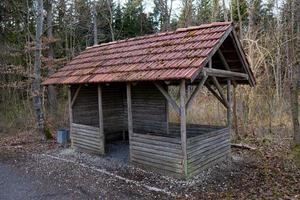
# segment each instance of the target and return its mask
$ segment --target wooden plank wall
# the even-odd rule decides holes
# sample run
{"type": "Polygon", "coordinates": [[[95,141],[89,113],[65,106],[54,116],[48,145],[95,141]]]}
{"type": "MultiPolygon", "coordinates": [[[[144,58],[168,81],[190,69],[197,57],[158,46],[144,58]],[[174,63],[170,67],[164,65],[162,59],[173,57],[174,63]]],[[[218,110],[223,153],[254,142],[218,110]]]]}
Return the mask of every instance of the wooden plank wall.
{"type": "Polygon", "coordinates": [[[156,87],[153,83],[140,83],[132,87],[132,100],[133,122],[133,131],[139,133],[166,133],[166,121],[167,117],[166,112],[166,99],[156,87]]]}
{"type": "Polygon", "coordinates": [[[176,177],[183,177],[183,167],[182,163],[183,159],[181,146],[181,142],[180,138],[172,138],[154,135],[140,134],[134,133],[131,139],[131,162],[136,165],[144,169],[149,169],[162,174],[175,176],[176,177]]]}
{"type": "Polygon", "coordinates": [[[107,140],[116,139],[121,137],[123,131],[127,130],[127,112],[124,110],[127,110],[126,100],[125,95],[126,97],[126,85],[124,84],[114,84],[104,85],[106,84],[102,85],[103,106],[104,132],[106,139],[107,140]]]}
{"type": "MultiPolygon", "coordinates": [[[[116,137],[120,137],[123,130],[127,130],[127,117],[126,100],[124,96],[126,91],[125,90],[125,84],[112,84],[108,85],[102,84],[102,98],[104,125],[104,132],[106,140],[114,139],[116,137]]],[[[98,108],[98,102],[97,85],[90,85],[86,86],[82,86],[76,99],[73,108],[73,122],[78,124],[87,125],[95,127],[99,127],[98,108]]],[[[72,93],[72,96],[74,96],[77,87],[73,86],[71,89],[72,93]]]]}
{"type": "Polygon", "coordinates": [[[100,138],[99,132],[99,128],[91,126],[73,123],[72,124],[72,137],[73,147],[78,150],[90,153],[102,154],[103,152],[104,147],[101,146],[102,142],[100,141],[104,138],[100,138]]]}
{"type": "Polygon", "coordinates": [[[195,137],[191,137],[187,139],[187,144],[188,166],[188,171],[189,177],[197,174],[203,170],[214,165],[215,164],[225,159],[228,155],[230,151],[230,141],[229,128],[224,128],[205,133],[195,137]]]}
{"type": "MultiPolygon", "coordinates": [[[[90,85],[88,86],[82,86],[80,90],[73,106],[73,122],[77,124],[89,125],[90,126],[99,127],[98,108],[98,99],[97,86],[95,85],[90,85]]],[[[78,86],[72,86],[71,89],[72,99],[78,86]]]]}

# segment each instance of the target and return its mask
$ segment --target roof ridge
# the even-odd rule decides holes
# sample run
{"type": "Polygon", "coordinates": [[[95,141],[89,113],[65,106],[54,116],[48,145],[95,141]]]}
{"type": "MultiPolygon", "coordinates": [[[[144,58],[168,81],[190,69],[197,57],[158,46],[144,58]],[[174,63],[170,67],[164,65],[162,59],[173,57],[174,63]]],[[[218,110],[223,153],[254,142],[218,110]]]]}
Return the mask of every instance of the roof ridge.
{"type": "Polygon", "coordinates": [[[179,32],[183,32],[187,31],[200,29],[207,28],[224,25],[229,25],[234,23],[231,21],[227,22],[214,22],[207,24],[202,24],[198,26],[192,26],[184,28],[178,28],[174,31],[158,32],[157,33],[140,36],[135,37],[131,38],[121,39],[123,40],[118,40],[100,44],[87,47],[86,46],[86,50],[109,45],[120,43],[131,41],[135,41],[144,39],[149,38],[156,37],[164,35],[173,34],[179,32]]]}

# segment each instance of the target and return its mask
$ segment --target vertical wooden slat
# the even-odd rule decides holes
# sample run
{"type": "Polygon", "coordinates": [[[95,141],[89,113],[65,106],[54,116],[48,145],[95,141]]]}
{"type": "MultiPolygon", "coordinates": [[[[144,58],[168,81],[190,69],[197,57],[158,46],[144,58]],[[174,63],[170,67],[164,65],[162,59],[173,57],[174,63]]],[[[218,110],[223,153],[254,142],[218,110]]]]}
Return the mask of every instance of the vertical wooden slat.
{"type": "Polygon", "coordinates": [[[73,147],[72,131],[73,113],[72,115],[72,101],[71,90],[71,86],[69,86],[68,89],[68,98],[69,114],[69,128],[71,139],[71,147],[73,147]]]}
{"type": "Polygon", "coordinates": [[[133,133],[133,127],[132,110],[132,103],[131,88],[131,84],[129,83],[128,82],[126,87],[127,95],[127,106],[128,122],[128,133],[129,141],[129,145],[130,149],[129,147],[130,153],[129,151],[130,160],[131,162],[131,141],[133,133]]]}
{"type": "Polygon", "coordinates": [[[100,138],[101,138],[100,140],[101,144],[99,144],[102,148],[102,152],[100,153],[105,154],[105,139],[104,130],[103,119],[103,115],[102,98],[102,94],[101,85],[98,85],[98,91],[97,89],[98,93],[98,106],[99,122],[99,130],[100,138]]]}
{"type": "MultiPolygon", "coordinates": [[[[169,134],[169,116],[170,118],[169,113],[169,104],[168,100],[165,100],[165,104],[166,108],[165,113],[166,111],[166,133],[169,134]]],[[[168,90],[168,85],[167,87],[167,92],[168,90]]]]}
{"type": "Polygon", "coordinates": [[[227,80],[227,99],[228,103],[227,114],[227,125],[229,128],[229,132],[231,132],[232,120],[232,90],[231,81],[229,80],[227,80]]]}
{"type": "Polygon", "coordinates": [[[183,167],[185,176],[188,176],[187,155],[187,149],[186,145],[187,141],[186,134],[186,109],[185,102],[186,90],[185,81],[183,78],[180,83],[180,120],[181,138],[181,143],[183,155],[183,167]]]}

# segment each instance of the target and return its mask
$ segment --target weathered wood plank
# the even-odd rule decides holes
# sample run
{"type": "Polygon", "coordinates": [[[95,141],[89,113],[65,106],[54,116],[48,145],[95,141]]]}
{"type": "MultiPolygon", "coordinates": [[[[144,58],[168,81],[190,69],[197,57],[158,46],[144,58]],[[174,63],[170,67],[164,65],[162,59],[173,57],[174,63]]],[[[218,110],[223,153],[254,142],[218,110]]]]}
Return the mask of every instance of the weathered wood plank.
{"type": "Polygon", "coordinates": [[[179,150],[166,147],[159,146],[146,144],[147,143],[140,143],[133,141],[132,142],[133,145],[131,146],[132,148],[133,149],[137,151],[142,151],[151,153],[161,155],[167,156],[171,158],[177,158],[182,160],[182,155],[180,150],[179,152],[179,150]]]}
{"type": "Polygon", "coordinates": [[[180,85],[180,125],[181,141],[181,145],[183,156],[183,167],[184,173],[187,177],[188,174],[187,165],[187,145],[186,126],[186,106],[185,101],[186,89],[185,80],[181,80],[180,85]]]}
{"type": "Polygon", "coordinates": [[[134,135],[133,133],[134,137],[147,139],[159,141],[171,143],[177,144],[181,144],[181,142],[179,138],[164,137],[151,134],[140,134],[134,133],[134,135]]]}
{"type": "Polygon", "coordinates": [[[98,93],[98,108],[99,124],[99,133],[98,133],[101,138],[102,139],[98,142],[102,143],[99,145],[102,147],[101,152],[103,154],[105,154],[105,139],[104,130],[103,117],[103,113],[102,92],[101,85],[98,85],[97,89],[98,93]]]}

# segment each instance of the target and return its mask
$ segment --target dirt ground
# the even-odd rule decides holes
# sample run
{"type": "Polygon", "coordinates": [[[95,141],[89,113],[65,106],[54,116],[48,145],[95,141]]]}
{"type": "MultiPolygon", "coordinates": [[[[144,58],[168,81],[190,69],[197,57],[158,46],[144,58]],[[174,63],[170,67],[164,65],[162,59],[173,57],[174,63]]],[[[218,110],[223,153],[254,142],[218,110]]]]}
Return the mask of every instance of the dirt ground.
{"type": "Polygon", "coordinates": [[[256,146],[257,150],[250,150],[232,149],[231,158],[220,164],[203,172],[193,179],[186,181],[163,176],[136,168],[128,164],[125,153],[116,159],[112,156],[103,157],[76,152],[69,148],[62,148],[52,140],[42,144],[33,132],[23,132],[14,136],[8,137],[0,137],[0,199],[128,199],[300,199],[300,168],[293,156],[285,145],[280,146],[260,145],[254,142],[252,145],[256,146]]]}

